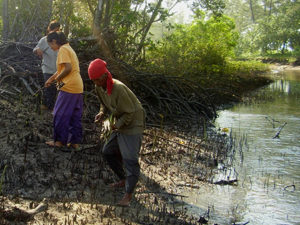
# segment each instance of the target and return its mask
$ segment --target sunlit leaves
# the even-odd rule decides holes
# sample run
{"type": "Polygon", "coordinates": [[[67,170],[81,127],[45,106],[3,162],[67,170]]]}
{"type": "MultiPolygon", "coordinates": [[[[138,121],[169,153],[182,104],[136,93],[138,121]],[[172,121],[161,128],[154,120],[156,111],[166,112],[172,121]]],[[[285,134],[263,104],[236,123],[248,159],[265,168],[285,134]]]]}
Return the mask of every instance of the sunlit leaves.
{"type": "Polygon", "coordinates": [[[2,22],[5,26],[3,32],[5,39],[13,40],[18,41],[30,41],[35,40],[43,36],[51,18],[52,6],[50,1],[36,0],[11,0],[1,2],[6,5],[2,5],[6,10],[6,12],[2,12],[2,22]]]}
{"type": "Polygon", "coordinates": [[[222,15],[225,8],[225,4],[224,0],[194,0],[193,3],[193,9],[195,10],[200,9],[204,9],[213,13],[215,17],[216,15],[217,17],[222,15]]]}
{"type": "Polygon", "coordinates": [[[227,17],[222,16],[218,18],[214,17],[208,20],[201,19],[197,19],[190,25],[177,25],[173,33],[165,38],[159,43],[157,45],[155,50],[153,47],[149,50],[149,60],[157,63],[152,63],[156,68],[159,71],[166,74],[188,76],[199,76],[199,74],[203,74],[207,75],[212,74],[222,74],[222,68],[226,62],[226,58],[235,55],[232,53],[237,42],[238,36],[234,29],[235,27],[233,21],[227,17]]]}
{"type": "Polygon", "coordinates": [[[241,38],[236,52],[240,55],[245,56],[251,54],[262,54],[285,53],[288,51],[292,51],[300,47],[300,34],[298,30],[300,26],[300,6],[299,2],[292,0],[251,0],[252,6],[251,8],[249,4],[250,1],[236,0],[226,0],[227,7],[225,13],[231,16],[235,19],[238,29],[241,34],[241,38]],[[250,20],[252,13],[255,18],[255,21],[250,20]]]}

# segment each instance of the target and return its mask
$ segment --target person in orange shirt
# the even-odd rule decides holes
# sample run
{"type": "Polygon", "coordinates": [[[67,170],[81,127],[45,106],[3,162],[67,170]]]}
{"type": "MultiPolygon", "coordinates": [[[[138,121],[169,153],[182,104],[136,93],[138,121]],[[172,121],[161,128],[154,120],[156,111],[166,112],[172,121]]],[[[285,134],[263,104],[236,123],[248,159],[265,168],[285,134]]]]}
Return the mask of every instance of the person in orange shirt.
{"type": "Polygon", "coordinates": [[[81,122],[83,107],[83,81],[80,74],[79,61],[75,52],[69,44],[63,32],[53,32],[47,35],[47,41],[49,45],[54,51],[58,51],[56,64],[57,66],[57,70],[45,83],[46,88],[50,87],[53,82],[56,82],[59,88],[59,92],[55,104],[53,112],[53,124],[54,128],[53,141],[47,141],[46,144],[57,147],[70,146],[78,148],[82,138],[82,126],[81,122]]]}

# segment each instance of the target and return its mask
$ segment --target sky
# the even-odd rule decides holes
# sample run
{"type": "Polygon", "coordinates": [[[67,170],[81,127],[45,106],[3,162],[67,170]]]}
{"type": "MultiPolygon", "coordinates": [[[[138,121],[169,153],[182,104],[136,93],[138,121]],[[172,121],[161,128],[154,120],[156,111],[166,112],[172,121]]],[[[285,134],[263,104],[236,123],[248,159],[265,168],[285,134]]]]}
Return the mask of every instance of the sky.
{"type": "Polygon", "coordinates": [[[192,21],[192,11],[187,7],[188,3],[184,2],[179,2],[172,10],[172,12],[174,12],[176,17],[179,17],[175,19],[179,21],[176,22],[182,22],[187,23],[191,21],[192,21]]]}

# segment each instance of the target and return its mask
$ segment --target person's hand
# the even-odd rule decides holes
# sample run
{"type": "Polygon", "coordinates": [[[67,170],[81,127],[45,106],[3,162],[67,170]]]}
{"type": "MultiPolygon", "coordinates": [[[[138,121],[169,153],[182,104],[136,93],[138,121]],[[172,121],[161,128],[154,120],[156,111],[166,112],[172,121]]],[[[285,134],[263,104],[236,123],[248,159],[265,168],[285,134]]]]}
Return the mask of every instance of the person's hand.
{"type": "Polygon", "coordinates": [[[94,121],[95,123],[102,122],[104,115],[105,114],[101,112],[99,113],[95,116],[95,120],[94,121]]]}
{"type": "Polygon", "coordinates": [[[50,87],[53,81],[52,79],[51,81],[50,77],[45,83],[44,85],[46,88],[50,87]]]}
{"type": "Polygon", "coordinates": [[[35,52],[37,55],[38,56],[41,58],[43,58],[43,51],[39,48],[38,47],[35,51],[35,52]]]}
{"type": "Polygon", "coordinates": [[[111,129],[113,130],[117,130],[117,128],[115,124],[112,124],[111,129]]]}

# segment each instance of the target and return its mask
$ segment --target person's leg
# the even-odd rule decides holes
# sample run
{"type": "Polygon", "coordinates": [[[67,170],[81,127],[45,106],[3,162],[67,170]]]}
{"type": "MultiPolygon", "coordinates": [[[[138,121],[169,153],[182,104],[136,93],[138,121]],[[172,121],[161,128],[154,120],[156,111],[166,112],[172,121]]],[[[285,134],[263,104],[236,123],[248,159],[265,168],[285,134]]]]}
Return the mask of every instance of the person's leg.
{"type": "Polygon", "coordinates": [[[117,135],[114,131],[110,137],[106,144],[103,147],[102,152],[103,156],[107,162],[110,167],[119,178],[121,181],[120,186],[122,186],[122,182],[126,181],[125,180],[125,172],[123,168],[122,157],[121,158],[120,153],[119,146],[117,140],[117,135]]]}
{"type": "Polygon", "coordinates": [[[76,100],[74,102],[74,98],[76,99],[76,95],[62,91],[60,91],[58,95],[56,103],[54,107],[53,113],[54,119],[53,117],[54,135],[54,142],[58,141],[65,145],[68,143],[69,135],[69,130],[71,117],[73,113],[76,104],[76,100]]]}
{"type": "Polygon", "coordinates": [[[74,101],[77,100],[76,101],[75,107],[70,121],[70,126],[69,131],[70,135],[68,143],[71,143],[72,146],[76,148],[80,144],[82,140],[82,123],[81,123],[83,108],[83,95],[81,94],[73,94],[76,95],[76,99],[75,99],[74,97],[74,101]]]}
{"type": "Polygon", "coordinates": [[[125,194],[123,198],[119,203],[119,205],[124,206],[128,206],[130,202],[135,188],[139,178],[140,172],[140,166],[138,161],[140,148],[141,147],[142,139],[142,134],[135,135],[131,135],[119,134],[118,137],[118,141],[123,159],[123,161],[126,173],[125,194]]]}
{"type": "MultiPolygon", "coordinates": [[[[54,106],[55,102],[56,96],[57,91],[55,85],[51,85],[50,87],[46,88],[44,88],[43,93],[43,103],[48,109],[52,110],[54,106]]],[[[53,75],[51,74],[45,73],[43,75],[44,79],[44,83],[45,82],[53,75]]]]}

